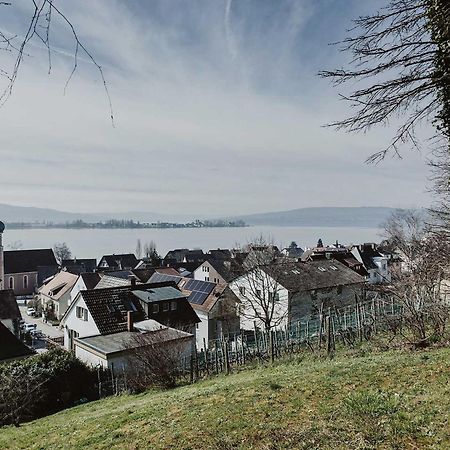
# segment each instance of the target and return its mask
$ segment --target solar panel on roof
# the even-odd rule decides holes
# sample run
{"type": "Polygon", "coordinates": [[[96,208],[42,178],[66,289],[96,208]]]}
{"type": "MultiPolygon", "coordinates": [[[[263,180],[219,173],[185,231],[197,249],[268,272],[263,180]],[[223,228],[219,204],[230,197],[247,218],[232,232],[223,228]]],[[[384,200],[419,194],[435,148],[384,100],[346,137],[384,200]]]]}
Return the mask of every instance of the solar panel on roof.
{"type": "Polygon", "coordinates": [[[153,283],[154,282],[158,282],[173,281],[178,282],[180,279],[181,278],[173,275],[162,274],[157,272],[155,272],[151,277],[149,281],[149,282],[153,283]]]}
{"type": "Polygon", "coordinates": [[[210,293],[212,292],[215,286],[215,283],[198,280],[189,280],[184,287],[186,289],[192,291],[197,291],[209,294],[210,293]]]}
{"type": "Polygon", "coordinates": [[[193,291],[188,298],[188,300],[190,303],[197,304],[201,305],[205,301],[209,294],[203,292],[193,291]]]}
{"type": "Polygon", "coordinates": [[[198,280],[194,280],[190,279],[184,286],[184,289],[191,291],[191,293],[188,298],[189,303],[197,304],[202,305],[209,295],[215,288],[215,283],[198,280]]]}

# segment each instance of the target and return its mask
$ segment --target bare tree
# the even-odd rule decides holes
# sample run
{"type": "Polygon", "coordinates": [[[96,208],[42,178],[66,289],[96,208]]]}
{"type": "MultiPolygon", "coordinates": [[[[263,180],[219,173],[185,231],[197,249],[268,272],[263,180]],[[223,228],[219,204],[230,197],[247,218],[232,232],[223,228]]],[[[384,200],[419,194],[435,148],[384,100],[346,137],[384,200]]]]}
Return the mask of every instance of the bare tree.
{"type": "Polygon", "coordinates": [[[147,242],[144,246],[144,257],[148,260],[151,265],[156,267],[160,265],[161,261],[161,258],[157,251],[156,247],[156,243],[153,241],[149,241],[151,242],[147,242]]]}
{"type": "Polygon", "coordinates": [[[63,260],[65,260],[70,259],[72,255],[70,250],[66,242],[61,242],[63,243],[56,243],[54,246],[54,252],[57,259],[60,264],[61,264],[63,260]]]}
{"type": "Polygon", "coordinates": [[[348,95],[342,95],[356,110],[355,114],[343,120],[337,121],[329,125],[354,132],[365,131],[375,125],[385,125],[392,119],[403,118],[390,144],[384,149],[369,157],[368,161],[375,162],[382,160],[389,152],[399,155],[399,146],[403,143],[419,144],[415,134],[416,126],[423,121],[434,122],[438,136],[446,130],[448,140],[450,127],[450,52],[449,41],[450,5],[448,0],[389,0],[386,7],[371,15],[357,18],[349,36],[342,43],[342,51],[350,53],[353,57],[349,68],[320,72],[321,76],[332,79],[336,84],[361,82],[360,86],[348,95]]]}
{"type": "Polygon", "coordinates": [[[139,239],[137,240],[136,249],[136,255],[138,259],[141,259],[142,253],[142,247],[141,240],[139,239]]]}
{"type": "MultiPolygon", "coordinates": [[[[30,14],[31,18],[27,23],[27,27],[23,34],[10,34],[0,29],[0,49],[11,53],[13,57],[13,62],[10,68],[5,67],[0,69],[0,75],[7,79],[6,87],[0,93],[0,106],[4,104],[11,95],[22,64],[25,58],[30,56],[28,52],[28,48],[34,42],[39,43],[44,45],[47,51],[48,59],[48,73],[50,74],[52,67],[52,54],[51,35],[52,23],[55,18],[60,20],[69,30],[72,36],[75,46],[73,54],[73,65],[72,70],[66,82],[64,89],[65,91],[78,67],[78,58],[82,52],[95,67],[100,75],[109,104],[110,118],[114,126],[114,117],[111,99],[102,67],[96,60],[91,52],[85,45],[79,37],[73,24],[60,7],[56,6],[54,0],[33,0],[28,3],[30,3],[30,14]]],[[[0,1],[0,8],[13,8],[16,6],[12,2],[6,1],[0,1]]]]}
{"type": "Polygon", "coordinates": [[[382,289],[402,306],[403,312],[402,316],[414,345],[419,346],[429,345],[432,339],[443,339],[447,324],[450,318],[450,309],[447,297],[450,292],[450,244],[446,238],[430,229],[425,223],[423,217],[415,211],[400,211],[393,214],[391,218],[385,223],[385,236],[388,244],[401,258],[402,264],[392,271],[392,283],[382,289]]]}
{"type": "Polygon", "coordinates": [[[170,328],[163,328],[160,330],[142,333],[136,332],[127,340],[127,345],[131,350],[131,354],[129,358],[129,364],[128,383],[131,389],[136,391],[140,391],[152,386],[156,386],[166,388],[174,388],[182,373],[184,358],[190,358],[192,349],[192,334],[170,328]]]}
{"type": "Polygon", "coordinates": [[[243,265],[245,273],[237,280],[239,298],[241,302],[240,310],[242,317],[250,322],[254,322],[263,327],[267,333],[279,326],[286,320],[288,311],[287,300],[280,298],[280,293],[284,290],[279,281],[283,273],[283,263],[284,259],[280,257],[278,250],[273,244],[261,237],[246,246],[249,253],[243,265]]]}

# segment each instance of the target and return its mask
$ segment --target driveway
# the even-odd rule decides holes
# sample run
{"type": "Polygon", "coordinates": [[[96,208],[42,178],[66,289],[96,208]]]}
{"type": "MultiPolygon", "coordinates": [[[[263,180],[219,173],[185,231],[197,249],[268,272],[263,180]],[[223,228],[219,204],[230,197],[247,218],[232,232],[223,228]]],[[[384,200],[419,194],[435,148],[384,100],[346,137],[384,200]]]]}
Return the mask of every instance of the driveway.
{"type": "Polygon", "coordinates": [[[22,315],[22,319],[27,323],[36,324],[38,329],[43,333],[51,338],[59,337],[63,337],[63,331],[56,327],[55,327],[48,323],[43,322],[42,318],[37,318],[26,315],[26,311],[27,307],[23,305],[19,305],[19,309],[22,315]]]}

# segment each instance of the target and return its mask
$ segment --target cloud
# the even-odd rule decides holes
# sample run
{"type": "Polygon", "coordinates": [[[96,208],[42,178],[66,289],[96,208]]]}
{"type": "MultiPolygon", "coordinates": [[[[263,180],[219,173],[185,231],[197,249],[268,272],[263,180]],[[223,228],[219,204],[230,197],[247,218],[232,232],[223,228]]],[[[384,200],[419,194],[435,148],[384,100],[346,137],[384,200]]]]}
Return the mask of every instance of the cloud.
{"type": "MultiPolygon", "coordinates": [[[[62,91],[73,64],[73,40],[64,25],[55,21],[52,38],[59,50],[53,57],[52,73],[48,77],[45,51],[37,44],[31,48],[33,57],[25,60],[13,96],[0,112],[3,132],[0,152],[2,171],[0,187],[8,195],[4,202],[57,208],[74,211],[98,211],[151,210],[166,213],[230,214],[322,205],[380,205],[407,206],[427,203],[425,156],[413,153],[404,161],[387,161],[381,166],[366,166],[363,160],[387,142],[390,130],[380,129],[365,135],[351,136],[324,128],[323,124],[348,113],[344,104],[336,100],[336,91],[315,76],[318,67],[339,64],[340,55],[327,46],[358,12],[358,2],[320,1],[305,0],[177,1],[140,1],[97,0],[76,2],[64,1],[61,6],[73,22],[79,34],[104,69],[114,106],[116,127],[110,127],[108,104],[98,72],[83,58],[65,96],[62,91]],[[333,23],[335,28],[324,35],[322,23],[333,23]]],[[[25,22],[22,8],[8,20],[8,28],[21,28],[25,22]]],[[[0,67],[8,63],[4,56],[0,56],[0,67]]]]}

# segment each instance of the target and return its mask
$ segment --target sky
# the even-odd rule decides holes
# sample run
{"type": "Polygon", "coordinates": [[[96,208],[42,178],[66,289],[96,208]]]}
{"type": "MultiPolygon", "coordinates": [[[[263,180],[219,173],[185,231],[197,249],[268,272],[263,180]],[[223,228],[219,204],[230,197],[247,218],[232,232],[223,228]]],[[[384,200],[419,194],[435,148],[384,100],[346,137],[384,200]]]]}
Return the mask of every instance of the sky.
{"type": "MultiPolygon", "coordinates": [[[[54,0],[54,4],[69,18],[82,42],[102,67],[112,103],[115,124],[110,121],[110,109],[99,72],[80,51],[77,69],[65,91],[65,85],[73,67],[75,43],[68,26],[54,13],[51,24],[52,62],[50,75],[46,50],[36,38],[30,42],[11,97],[0,109],[0,202],[23,206],[34,206],[77,212],[153,211],[164,214],[196,214],[203,215],[242,214],[283,210],[314,206],[370,206],[421,207],[430,204],[426,144],[421,151],[404,149],[402,160],[390,158],[377,165],[366,165],[365,158],[387,146],[395,130],[389,127],[375,129],[365,134],[350,135],[323,126],[351,114],[348,104],[338,99],[339,90],[317,76],[318,70],[342,67],[349,58],[330,43],[343,38],[353,18],[374,10],[384,1],[332,0],[54,0]]],[[[32,0],[14,0],[11,6],[1,6],[0,31],[24,36],[32,9],[32,0]]],[[[0,69],[8,70],[13,62],[11,53],[0,51],[0,69]]]]}

